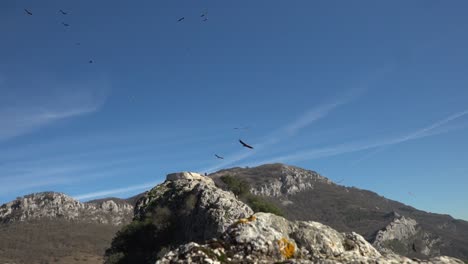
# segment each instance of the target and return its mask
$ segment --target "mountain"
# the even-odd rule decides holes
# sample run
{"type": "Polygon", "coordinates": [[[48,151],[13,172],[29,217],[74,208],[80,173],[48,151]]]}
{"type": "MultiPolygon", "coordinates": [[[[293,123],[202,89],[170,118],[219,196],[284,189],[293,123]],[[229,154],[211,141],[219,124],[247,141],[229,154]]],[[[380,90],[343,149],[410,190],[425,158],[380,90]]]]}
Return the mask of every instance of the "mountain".
{"type": "Polygon", "coordinates": [[[126,201],[114,198],[98,200],[82,203],[62,193],[48,192],[27,195],[5,204],[0,207],[0,263],[102,263],[102,257],[112,238],[121,227],[131,221],[133,214],[133,206],[126,201]]]}
{"type": "MultiPolygon", "coordinates": [[[[125,256],[140,259],[144,263],[153,263],[157,259],[164,261],[175,261],[179,258],[202,257],[197,252],[204,252],[213,257],[211,250],[228,255],[252,258],[249,254],[242,256],[241,252],[256,250],[266,250],[263,246],[247,244],[232,244],[231,237],[255,230],[263,235],[280,234],[294,242],[296,250],[301,247],[309,253],[315,251],[307,240],[302,240],[297,235],[298,225],[305,228],[321,226],[317,231],[317,237],[333,237],[332,243],[345,245],[340,252],[348,251],[347,240],[361,241],[356,234],[361,235],[366,241],[359,250],[378,250],[382,257],[373,255],[366,258],[378,258],[381,263],[391,260],[403,260],[402,255],[412,258],[429,259],[438,263],[448,263],[445,258],[437,259],[433,257],[444,255],[468,260],[468,223],[445,215],[428,213],[358,188],[340,186],[316,172],[282,164],[270,164],[251,168],[235,168],[218,171],[207,177],[192,173],[169,174],[165,182],[148,191],[127,199],[107,198],[82,203],[64,194],[52,192],[30,194],[0,206],[0,263],[102,263],[104,259],[108,263],[114,263],[125,256]],[[287,230],[278,230],[274,223],[279,221],[287,226],[287,230]],[[238,230],[233,227],[237,223],[247,224],[247,229],[238,230]],[[253,213],[260,223],[250,221],[253,213]],[[257,214],[260,212],[271,213],[266,215],[257,214]]],[[[281,243],[276,240],[253,239],[249,233],[249,238],[271,245],[281,243]]],[[[314,241],[326,247],[331,247],[323,241],[314,241]]],[[[351,252],[344,255],[357,257],[351,252]]],[[[336,258],[326,254],[323,258],[336,258]]],[[[282,240],[282,246],[289,244],[282,240]]]]}
{"type": "Polygon", "coordinates": [[[235,168],[223,170],[209,175],[219,187],[228,190],[239,191],[239,186],[243,186],[252,195],[259,196],[275,205],[288,220],[315,221],[328,225],[341,232],[356,232],[360,234],[382,252],[393,252],[410,257],[425,258],[442,255],[446,255],[468,260],[468,222],[455,219],[450,216],[425,212],[381,196],[373,192],[352,187],[341,186],[313,171],[283,164],[268,164],[252,168],[235,168]]]}
{"type": "Polygon", "coordinates": [[[391,253],[380,253],[360,235],[354,232],[339,232],[321,223],[310,221],[292,221],[271,213],[254,212],[249,206],[236,198],[234,193],[223,190],[217,187],[212,179],[196,173],[184,172],[167,175],[166,181],[150,190],[137,202],[134,219],[131,223],[118,232],[106,254],[106,264],[130,263],[155,263],[159,264],[182,263],[323,263],[335,264],[342,263],[417,263],[464,264],[459,259],[440,256],[424,261],[408,258],[391,253]]]}

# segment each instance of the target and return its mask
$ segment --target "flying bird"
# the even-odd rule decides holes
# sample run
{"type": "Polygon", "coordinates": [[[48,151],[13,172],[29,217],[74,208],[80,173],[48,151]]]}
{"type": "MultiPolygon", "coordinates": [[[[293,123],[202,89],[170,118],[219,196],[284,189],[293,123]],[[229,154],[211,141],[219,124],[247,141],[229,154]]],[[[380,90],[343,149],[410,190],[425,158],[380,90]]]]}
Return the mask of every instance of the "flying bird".
{"type": "Polygon", "coordinates": [[[180,22],[186,18],[184,17],[182,17],[178,19],[178,22],[180,22]]]}
{"type": "Polygon", "coordinates": [[[207,18],[206,18],[201,21],[205,22],[209,19],[207,18]]]}
{"type": "Polygon", "coordinates": [[[62,22],[62,25],[66,26],[64,27],[69,27],[70,25],[66,23],[62,22]]]}
{"type": "Polygon", "coordinates": [[[208,10],[204,10],[200,16],[201,17],[206,17],[208,12],[206,11],[208,10]]]}
{"type": "Polygon", "coordinates": [[[415,252],[417,252],[416,247],[414,242],[412,245],[412,250],[415,252]]]}
{"type": "Polygon", "coordinates": [[[245,130],[250,128],[247,126],[243,127],[235,127],[232,129],[239,130],[245,130]]]}
{"type": "Polygon", "coordinates": [[[220,156],[216,154],[215,153],[215,157],[219,159],[223,159],[225,158],[220,156]]]}
{"type": "Polygon", "coordinates": [[[29,15],[33,15],[32,12],[28,11],[30,10],[24,9],[25,12],[29,15]]]}
{"type": "Polygon", "coordinates": [[[89,60],[90,65],[92,62],[93,64],[93,60],[89,60]]]}
{"type": "Polygon", "coordinates": [[[253,149],[253,147],[247,144],[241,140],[239,138],[239,141],[244,147],[248,148],[253,149]]]}
{"type": "Polygon", "coordinates": [[[63,11],[62,9],[58,10],[64,15],[67,15],[68,13],[63,11]]]}

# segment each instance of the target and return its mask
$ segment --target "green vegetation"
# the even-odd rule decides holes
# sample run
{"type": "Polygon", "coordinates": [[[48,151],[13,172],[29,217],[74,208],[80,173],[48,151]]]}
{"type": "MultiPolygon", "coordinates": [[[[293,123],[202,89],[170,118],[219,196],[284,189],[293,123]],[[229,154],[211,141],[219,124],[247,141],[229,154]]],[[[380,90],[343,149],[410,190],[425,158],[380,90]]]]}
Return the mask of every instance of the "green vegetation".
{"type": "Polygon", "coordinates": [[[234,177],[229,175],[225,175],[227,176],[222,176],[220,179],[225,183],[228,189],[238,196],[241,197],[247,196],[249,193],[250,188],[249,184],[245,181],[234,177]]]}
{"type": "Polygon", "coordinates": [[[157,187],[149,192],[148,196],[154,199],[145,207],[145,214],[136,219],[117,233],[112,242],[110,248],[106,250],[105,259],[105,264],[142,263],[155,263],[156,259],[161,257],[175,246],[186,241],[186,235],[182,229],[188,226],[187,219],[198,202],[198,197],[194,194],[190,193],[183,196],[174,196],[174,192],[163,192],[167,189],[157,187]],[[171,201],[169,208],[164,201],[171,201]],[[177,201],[172,200],[177,198],[177,201]]]}
{"type": "Polygon", "coordinates": [[[228,190],[232,191],[236,195],[237,195],[239,199],[247,204],[251,207],[254,212],[263,212],[270,213],[281,216],[284,216],[284,213],[274,204],[268,201],[264,198],[260,196],[256,195],[250,193],[250,186],[247,181],[228,175],[224,175],[226,176],[219,177],[226,186],[228,190]]]}
{"type": "Polygon", "coordinates": [[[171,235],[174,228],[174,217],[169,208],[164,207],[155,209],[152,213],[146,215],[145,219],[141,220],[135,220],[117,233],[111,244],[111,247],[105,252],[105,264],[111,264],[136,263],[154,263],[161,252],[167,252],[167,246],[173,242],[171,235]]]}

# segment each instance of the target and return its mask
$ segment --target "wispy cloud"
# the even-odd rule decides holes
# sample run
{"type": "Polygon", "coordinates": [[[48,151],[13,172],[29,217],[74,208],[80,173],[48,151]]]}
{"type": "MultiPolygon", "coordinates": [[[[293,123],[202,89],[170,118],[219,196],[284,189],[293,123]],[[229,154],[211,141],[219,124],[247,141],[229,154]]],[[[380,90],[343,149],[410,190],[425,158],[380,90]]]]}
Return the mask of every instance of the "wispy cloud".
{"type": "Polygon", "coordinates": [[[72,196],[76,199],[80,200],[84,200],[94,198],[104,197],[106,196],[120,194],[142,190],[145,190],[153,187],[159,183],[160,182],[150,182],[152,183],[148,183],[137,185],[136,185],[120,188],[111,189],[94,192],[76,195],[72,196]]]}
{"type": "Polygon", "coordinates": [[[447,133],[453,130],[452,128],[444,129],[444,126],[450,122],[468,115],[468,109],[463,111],[455,113],[430,125],[417,130],[402,136],[380,140],[368,141],[363,141],[339,144],[334,146],[324,147],[303,151],[296,153],[267,159],[250,163],[248,165],[269,163],[278,162],[291,162],[325,157],[360,151],[382,147],[386,147],[397,144],[426,137],[447,133]]]}
{"type": "Polygon", "coordinates": [[[22,135],[32,132],[40,128],[61,120],[92,113],[100,109],[104,103],[106,98],[106,92],[108,88],[107,83],[99,81],[91,84],[89,83],[69,85],[52,81],[49,88],[40,89],[40,93],[34,89],[34,87],[15,89],[18,84],[13,85],[9,88],[8,80],[0,83],[0,90],[4,92],[5,96],[0,101],[0,142],[22,135]]]}
{"type": "Polygon", "coordinates": [[[255,150],[245,150],[234,153],[234,154],[225,156],[225,161],[211,167],[200,170],[203,171],[211,172],[243,160],[263,150],[297,134],[302,130],[316,122],[324,118],[337,108],[345,104],[350,102],[360,96],[364,91],[366,90],[360,87],[358,89],[354,89],[349,91],[328,103],[322,104],[307,110],[294,120],[266,136],[262,141],[255,144],[255,150]]]}

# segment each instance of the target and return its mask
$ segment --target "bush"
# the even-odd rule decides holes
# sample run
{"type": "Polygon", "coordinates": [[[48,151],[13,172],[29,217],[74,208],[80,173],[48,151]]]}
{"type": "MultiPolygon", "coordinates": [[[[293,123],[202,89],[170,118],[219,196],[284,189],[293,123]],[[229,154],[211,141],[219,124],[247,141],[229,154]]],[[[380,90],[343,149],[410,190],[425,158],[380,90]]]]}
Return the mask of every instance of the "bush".
{"type": "Polygon", "coordinates": [[[164,208],[157,208],[152,214],[148,214],[143,221],[135,220],[117,233],[105,255],[106,257],[105,264],[111,264],[138,263],[154,263],[159,255],[161,250],[168,250],[165,248],[173,242],[171,235],[173,233],[174,223],[173,215],[168,208],[162,207],[164,208]]]}
{"type": "Polygon", "coordinates": [[[249,194],[250,190],[250,188],[249,184],[245,181],[234,177],[229,175],[226,175],[219,178],[226,184],[227,188],[231,191],[236,195],[240,197],[249,194]]]}
{"type": "Polygon", "coordinates": [[[251,188],[247,181],[228,175],[226,175],[219,178],[226,184],[228,190],[232,191],[236,195],[238,196],[240,200],[244,202],[250,206],[254,212],[262,212],[275,214],[280,216],[284,216],[284,215],[280,208],[279,208],[272,203],[268,201],[260,196],[254,195],[249,192],[251,188]]]}
{"type": "Polygon", "coordinates": [[[272,203],[269,202],[262,198],[262,197],[251,194],[247,196],[247,200],[246,203],[251,207],[254,212],[260,212],[271,213],[280,216],[284,216],[284,214],[281,209],[272,203]]]}

